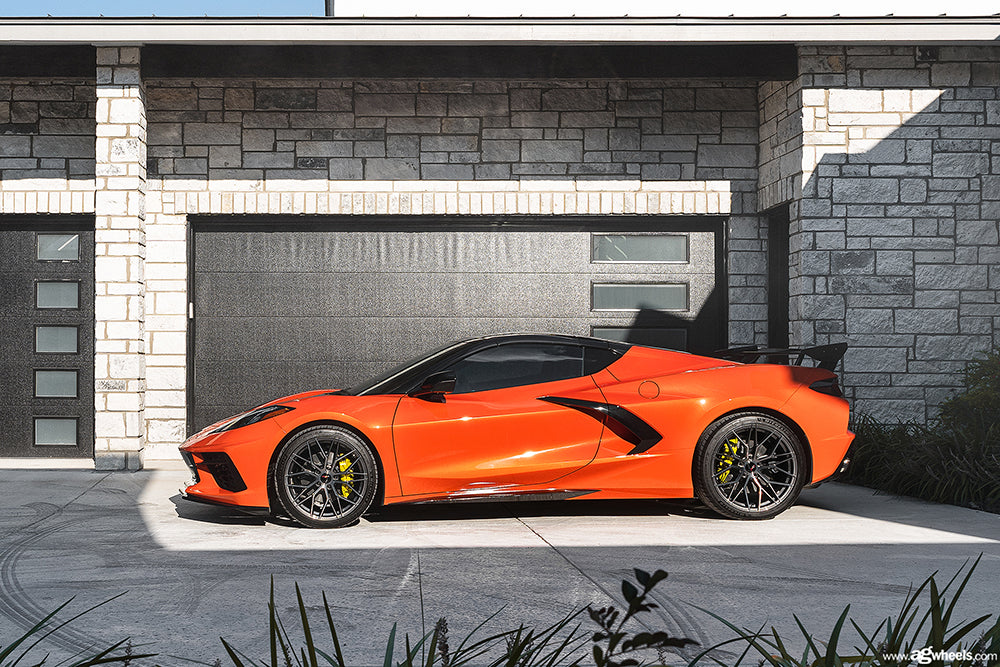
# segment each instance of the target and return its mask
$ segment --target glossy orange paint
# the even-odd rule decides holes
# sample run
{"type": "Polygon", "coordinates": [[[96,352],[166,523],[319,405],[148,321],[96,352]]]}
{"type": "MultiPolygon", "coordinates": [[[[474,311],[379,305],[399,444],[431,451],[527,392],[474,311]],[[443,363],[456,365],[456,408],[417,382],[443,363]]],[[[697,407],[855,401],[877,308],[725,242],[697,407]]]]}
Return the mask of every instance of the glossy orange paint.
{"type": "Polygon", "coordinates": [[[836,377],[832,372],[814,368],[764,364],[746,364],[633,345],[621,358],[594,375],[548,383],[446,396],[440,403],[398,394],[349,396],[321,390],[288,397],[267,404],[294,407],[282,415],[230,431],[213,432],[231,419],[208,427],[187,440],[180,448],[198,470],[199,481],[184,490],[190,498],[234,506],[269,508],[275,503],[268,493],[268,475],[277,450],[289,435],[309,425],[324,423],[344,425],[366,438],[376,450],[382,478],[382,502],[386,504],[526,493],[585,491],[584,498],[693,498],[692,459],[698,440],[713,422],[731,413],[751,409],[773,414],[793,428],[804,441],[811,471],[806,479],[815,483],[832,475],[840,465],[854,436],[848,429],[849,408],[846,400],[809,389],[810,383],[836,377]],[[622,407],[642,419],[662,435],[662,439],[642,453],[599,419],[575,409],[539,400],[548,395],[622,407]],[[223,489],[202,457],[203,453],[227,453],[247,488],[241,491],[223,489]]]}

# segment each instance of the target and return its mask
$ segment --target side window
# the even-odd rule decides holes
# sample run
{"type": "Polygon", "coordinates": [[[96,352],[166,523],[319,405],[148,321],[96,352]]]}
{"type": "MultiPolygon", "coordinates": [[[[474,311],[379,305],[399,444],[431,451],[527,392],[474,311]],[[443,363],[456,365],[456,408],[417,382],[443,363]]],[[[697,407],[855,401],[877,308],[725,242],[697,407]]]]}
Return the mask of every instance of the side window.
{"type": "Polygon", "coordinates": [[[456,387],[454,393],[467,393],[549,382],[583,376],[583,350],[580,346],[544,343],[514,343],[488,348],[477,352],[453,364],[451,370],[456,374],[456,387]]]}
{"type": "Polygon", "coordinates": [[[611,349],[607,349],[587,347],[584,350],[584,375],[591,375],[601,371],[619,358],[619,354],[611,349]]]}

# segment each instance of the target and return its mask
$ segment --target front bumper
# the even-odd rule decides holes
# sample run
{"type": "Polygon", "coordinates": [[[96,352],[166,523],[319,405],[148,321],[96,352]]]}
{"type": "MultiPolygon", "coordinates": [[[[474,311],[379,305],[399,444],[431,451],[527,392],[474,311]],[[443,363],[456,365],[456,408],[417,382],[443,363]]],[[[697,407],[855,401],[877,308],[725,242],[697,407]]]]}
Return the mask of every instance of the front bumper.
{"type": "Polygon", "coordinates": [[[267,477],[271,456],[286,433],[271,420],[229,431],[214,433],[207,429],[189,438],[180,448],[181,455],[193,476],[192,483],[181,491],[185,497],[191,500],[244,508],[265,508],[270,506],[267,488],[267,477]]]}

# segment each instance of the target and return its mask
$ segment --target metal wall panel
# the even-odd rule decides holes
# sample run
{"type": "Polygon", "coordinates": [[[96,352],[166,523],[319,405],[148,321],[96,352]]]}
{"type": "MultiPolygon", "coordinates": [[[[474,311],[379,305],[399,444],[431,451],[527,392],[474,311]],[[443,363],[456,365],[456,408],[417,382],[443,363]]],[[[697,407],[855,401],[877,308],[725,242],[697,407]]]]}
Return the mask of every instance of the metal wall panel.
{"type": "Polygon", "coordinates": [[[614,327],[630,331],[647,343],[661,334],[665,346],[680,340],[697,341],[702,352],[724,347],[724,300],[717,295],[721,280],[722,220],[581,218],[568,227],[556,227],[544,219],[473,226],[442,218],[428,218],[401,224],[391,219],[373,221],[360,230],[356,222],[328,218],[307,227],[298,223],[240,224],[236,220],[200,219],[193,222],[191,274],[194,307],[189,428],[193,430],[263,402],[298,391],[349,386],[405,360],[453,340],[499,332],[550,332],[589,335],[594,327],[614,327]],[[592,232],[651,232],[687,233],[691,252],[689,263],[607,263],[591,261],[592,232]],[[595,283],[688,283],[690,311],[596,312],[591,307],[591,285],[595,283]]]}

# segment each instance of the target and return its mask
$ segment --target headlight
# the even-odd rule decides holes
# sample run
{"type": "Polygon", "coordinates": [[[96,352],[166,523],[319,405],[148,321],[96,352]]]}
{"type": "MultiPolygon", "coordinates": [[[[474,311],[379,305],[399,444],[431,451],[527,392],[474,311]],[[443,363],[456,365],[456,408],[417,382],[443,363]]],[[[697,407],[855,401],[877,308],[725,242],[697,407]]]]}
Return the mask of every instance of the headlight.
{"type": "Polygon", "coordinates": [[[286,406],[276,405],[257,408],[246,413],[233,421],[227,423],[211,432],[218,433],[229,431],[257,423],[261,421],[275,417],[293,410],[294,408],[286,406]]]}

